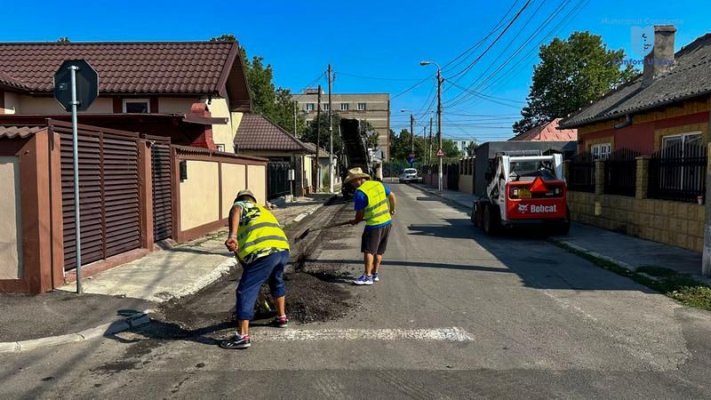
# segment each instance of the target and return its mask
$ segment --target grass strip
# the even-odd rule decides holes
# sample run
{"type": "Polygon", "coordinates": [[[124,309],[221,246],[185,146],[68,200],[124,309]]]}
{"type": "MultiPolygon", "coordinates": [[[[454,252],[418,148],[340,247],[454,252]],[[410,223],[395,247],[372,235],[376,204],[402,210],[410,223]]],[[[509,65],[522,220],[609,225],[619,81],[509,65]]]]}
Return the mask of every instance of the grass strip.
{"type": "Polygon", "coordinates": [[[711,311],[711,287],[698,281],[688,274],[682,274],[667,268],[655,266],[642,266],[633,271],[609,260],[601,258],[573,247],[565,243],[557,241],[551,241],[557,246],[590,262],[604,269],[629,278],[634,281],[661,293],[687,306],[711,311]]]}

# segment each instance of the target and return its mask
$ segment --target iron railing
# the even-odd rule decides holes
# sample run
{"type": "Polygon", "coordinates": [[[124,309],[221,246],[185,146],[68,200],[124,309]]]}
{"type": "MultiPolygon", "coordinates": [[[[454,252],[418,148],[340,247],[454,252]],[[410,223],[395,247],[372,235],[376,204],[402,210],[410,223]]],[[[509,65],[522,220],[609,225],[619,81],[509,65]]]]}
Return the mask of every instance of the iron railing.
{"type": "Polygon", "coordinates": [[[665,148],[652,155],[649,163],[648,188],[648,197],[653,198],[684,202],[696,202],[702,199],[705,193],[705,183],[706,177],[707,155],[705,146],[679,143],[665,148]]]}
{"type": "Polygon", "coordinates": [[[626,149],[620,149],[610,154],[609,158],[604,162],[604,193],[627,196],[635,196],[636,186],[637,161],[636,159],[641,153],[626,149]]]}
{"type": "Polygon", "coordinates": [[[569,163],[568,178],[567,184],[569,189],[575,191],[589,192],[593,193],[595,190],[595,163],[591,153],[581,153],[572,158],[569,163]]]}
{"type": "Polygon", "coordinates": [[[268,199],[272,199],[290,193],[290,182],[288,179],[288,173],[291,166],[290,162],[286,161],[269,161],[267,168],[267,179],[268,183],[267,194],[268,199]]]}

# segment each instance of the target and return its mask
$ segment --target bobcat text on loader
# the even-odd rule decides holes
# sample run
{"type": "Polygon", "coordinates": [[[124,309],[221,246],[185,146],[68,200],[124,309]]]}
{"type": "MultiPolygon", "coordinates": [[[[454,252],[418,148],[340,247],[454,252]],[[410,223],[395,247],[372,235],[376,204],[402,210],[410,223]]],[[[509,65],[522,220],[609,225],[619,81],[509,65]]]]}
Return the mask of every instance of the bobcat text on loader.
{"type": "Polygon", "coordinates": [[[567,234],[570,226],[570,215],[567,203],[567,188],[563,173],[563,160],[561,154],[543,155],[539,152],[509,152],[498,154],[486,175],[487,185],[485,194],[473,203],[472,222],[489,234],[495,234],[505,228],[529,224],[538,224],[551,227],[554,234],[567,234]]]}

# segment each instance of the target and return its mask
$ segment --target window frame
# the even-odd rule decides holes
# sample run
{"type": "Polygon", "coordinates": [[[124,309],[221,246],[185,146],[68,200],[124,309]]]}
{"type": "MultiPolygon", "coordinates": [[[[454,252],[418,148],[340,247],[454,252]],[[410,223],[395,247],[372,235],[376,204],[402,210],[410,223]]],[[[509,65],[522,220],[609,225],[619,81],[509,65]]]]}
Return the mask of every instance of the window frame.
{"type": "Polygon", "coordinates": [[[365,102],[359,102],[358,101],[357,106],[358,111],[367,111],[367,103],[365,102]]]}
{"type": "Polygon", "coordinates": [[[315,110],[315,103],[305,103],[305,111],[310,112],[314,112],[315,110]]]}
{"type": "Polygon", "coordinates": [[[340,111],[350,111],[349,106],[351,105],[348,103],[340,103],[340,111]]]}
{"type": "Polygon", "coordinates": [[[145,103],[146,105],[146,114],[150,114],[151,112],[151,104],[150,99],[146,98],[125,98],[123,99],[122,100],[122,113],[128,113],[127,108],[127,104],[130,103],[145,103]]]}
{"type": "Polygon", "coordinates": [[[607,142],[603,143],[599,143],[591,144],[590,149],[590,153],[594,160],[607,160],[612,152],[612,146],[611,142],[607,142]],[[601,151],[604,149],[608,151],[605,152],[601,151]]]}

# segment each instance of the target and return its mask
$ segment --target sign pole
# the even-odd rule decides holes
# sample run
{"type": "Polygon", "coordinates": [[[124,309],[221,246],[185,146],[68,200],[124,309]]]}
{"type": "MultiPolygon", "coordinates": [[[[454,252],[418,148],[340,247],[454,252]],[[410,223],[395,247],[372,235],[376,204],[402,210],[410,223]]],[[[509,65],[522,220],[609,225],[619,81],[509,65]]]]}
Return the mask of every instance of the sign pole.
{"type": "Polygon", "coordinates": [[[76,291],[78,295],[83,293],[81,282],[81,245],[80,218],[79,175],[78,150],[77,113],[77,108],[79,104],[77,100],[77,94],[76,73],[79,68],[72,64],[69,68],[71,72],[71,86],[72,102],[71,100],[72,124],[73,152],[74,176],[75,229],[76,243],[76,291]]]}

